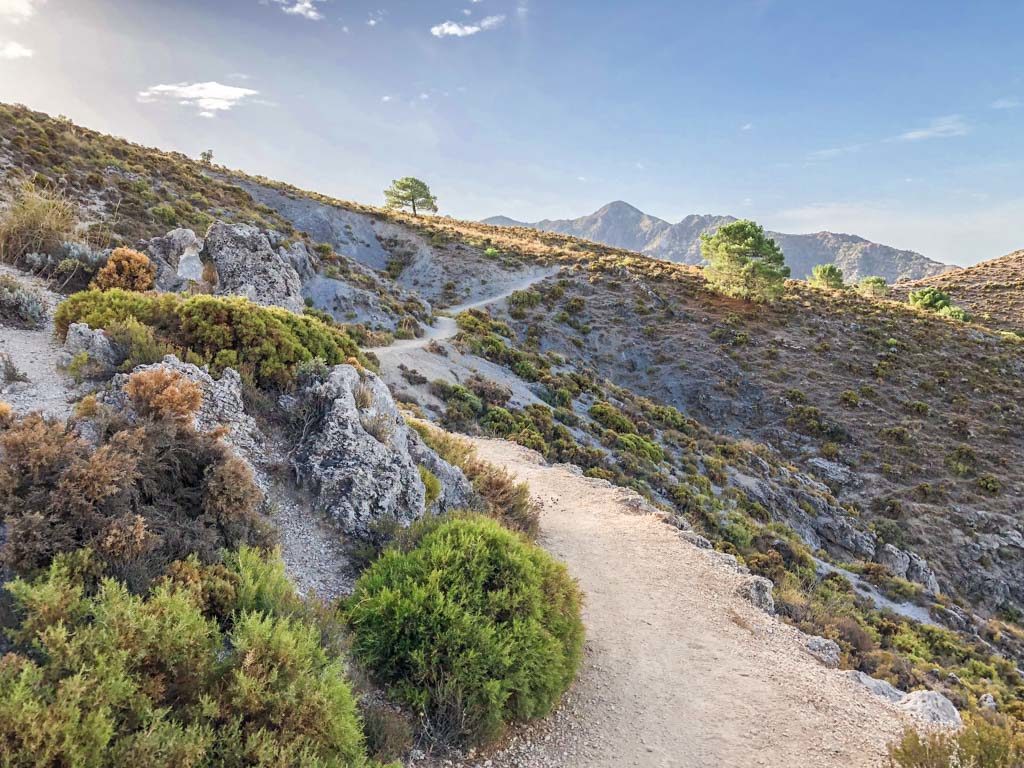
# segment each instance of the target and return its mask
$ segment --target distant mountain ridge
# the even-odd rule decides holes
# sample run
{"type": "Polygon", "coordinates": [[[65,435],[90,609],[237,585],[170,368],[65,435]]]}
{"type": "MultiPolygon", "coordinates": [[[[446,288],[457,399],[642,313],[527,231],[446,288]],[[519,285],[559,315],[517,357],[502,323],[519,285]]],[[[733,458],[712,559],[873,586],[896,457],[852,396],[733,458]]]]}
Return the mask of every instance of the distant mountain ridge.
{"type": "MultiPolygon", "coordinates": [[[[574,219],[546,220],[532,223],[520,222],[505,216],[495,216],[482,222],[496,226],[525,227],[574,236],[676,262],[698,265],[701,261],[700,236],[737,219],[727,215],[692,214],[674,224],[650,215],[623,201],[614,201],[589,215],[574,219]]],[[[824,231],[810,234],[767,233],[781,246],[794,278],[807,278],[815,265],[829,263],[839,266],[849,282],[870,275],[878,275],[890,282],[920,279],[940,274],[954,268],[928,258],[919,253],[872,242],[859,236],[824,231]]]]}

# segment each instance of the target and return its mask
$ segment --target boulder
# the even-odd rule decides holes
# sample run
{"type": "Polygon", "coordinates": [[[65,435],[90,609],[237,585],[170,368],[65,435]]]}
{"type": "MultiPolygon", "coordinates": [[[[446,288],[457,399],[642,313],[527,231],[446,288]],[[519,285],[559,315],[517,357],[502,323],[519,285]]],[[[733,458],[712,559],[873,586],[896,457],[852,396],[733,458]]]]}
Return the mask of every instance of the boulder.
{"type": "Polygon", "coordinates": [[[895,703],[900,701],[906,696],[905,692],[895,687],[886,681],[874,678],[859,670],[847,670],[844,675],[865,688],[873,694],[889,700],[895,703]]]}
{"type": "Polygon", "coordinates": [[[203,252],[203,259],[214,264],[217,274],[216,293],[223,295],[241,295],[261,305],[279,306],[295,312],[301,312],[304,306],[301,283],[295,268],[288,260],[273,249],[266,234],[251,225],[231,225],[218,222],[212,225],[206,236],[203,252]]]}
{"type": "Polygon", "coordinates": [[[127,357],[126,351],[112,341],[103,330],[93,330],[85,323],[73,323],[69,327],[63,348],[58,356],[58,364],[64,369],[74,364],[77,374],[86,378],[100,380],[110,379],[116,373],[127,357]]]}
{"type": "Polygon", "coordinates": [[[306,411],[308,428],[296,447],[292,465],[299,482],[310,489],[316,509],[335,522],[348,534],[363,539],[381,539],[382,524],[407,526],[425,514],[425,490],[419,471],[420,463],[429,469],[442,481],[443,490],[437,512],[463,505],[470,498],[471,488],[462,472],[436,456],[406,424],[385,384],[374,374],[346,364],[332,369],[326,380],[312,384],[300,393],[293,407],[306,411]]]}
{"type": "Polygon", "coordinates": [[[156,283],[157,290],[174,291],[185,288],[189,281],[201,282],[203,278],[203,267],[200,255],[203,248],[203,241],[190,229],[179,228],[171,231],[162,237],[154,238],[143,244],[143,249],[157,268],[156,283]]]}
{"type": "Polygon", "coordinates": [[[953,703],[942,694],[935,691],[915,691],[904,696],[897,704],[900,709],[910,714],[924,723],[942,728],[959,729],[962,725],[962,718],[953,703]]]}
{"type": "Polygon", "coordinates": [[[758,576],[753,576],[745,581],[737,590],[738,594],[759,609],[769,614],[774,614],[773,584],[771,580],[758,576]]]}
{"type": "Polygon", "coordinates": [[[997,709],[997,703],[992,693],[984,693],[979,699],[978,704],[980,708],[985,710],[994,711],[997,709]]]}
{"type": "Polygon", "coordinates": [[[825,666],[830,669],[834,669],[838,667],[840,662],[841,650],[838,644],[831,640],[817,636],[812,636],[807,640],[806,645],[808,652],[825,666]]]}
{"type": "Polygon", "coordinates": [[[859,479],[856,474],[844,465],[819,457],[815,457],[808,460],[808,464],[815,473],[829,484],[841,488],[859,484],[859,479]]]}

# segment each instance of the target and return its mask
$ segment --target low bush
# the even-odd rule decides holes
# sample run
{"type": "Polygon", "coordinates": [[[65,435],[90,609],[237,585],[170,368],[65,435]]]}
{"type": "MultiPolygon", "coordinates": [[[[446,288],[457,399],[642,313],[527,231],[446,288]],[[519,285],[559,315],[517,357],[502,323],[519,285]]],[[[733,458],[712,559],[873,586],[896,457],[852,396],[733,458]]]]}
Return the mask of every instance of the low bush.
{"type": "Polygon", "coordinates": [[[957,732],[934,731],[923,734],[912,728],[906,729],[900,741],[889,746],[889,768],[1018,768],[1024,764],[1024,735],[1014,730],[1009,721],[996,715],[983,715],[977,714],[966,718],[964,729],[957,732]]]}
{"type": "Polygon", "coordinates": [[[20,190],[13,203],[0,220],[0,260],[17,263],[29,254],[38,253],[46,254],[58,252],[63,242],[72,236],[78,218],[74,205],[61,195],[27,185],[20,190]]]}
{"type": "Polygon", "coordinates": [[[131,291],[143,292],[152,289],[155,282],[156,268],[145,254],[128,248],[117,248],[109,256],[106,263],[98,272],[92,283],[93,287],[102,290],[107,290],[115,288],[131,291]]]}
{"type": "Polygon", "coordinates": [[[46,306],[40,293],[11,276],[7,275],[0,275],[0,323],[17,327],[36,329],[42,328],[45,324],[46,316],[46,306]]]}
{"type": "Polygon", "coordinates": [[[440,740],[487,742],[499,736],[507,724],[547,715],[572,681],[581,658],[583,635],[578,588],[562,566],[543,551],[484,517],[451,519],[431,528],[411,551],[389,550],[361,576],[344,610],[352,632],[352,654],[393,692],[394,696],[423,714],[426,732],[440,740]]]}
{"type": "Polygon", "coordinates": [[[241,297],[183,296],[177,294],[139,293],[114,288],[106,291],[92,290],[72,295],[58,307],[55,318],[58,335],[65,336],[70,323],[83,322],[94,328],[113,329],[133,320],[151,328],[154,341],[181,349],[186,360],[210,366],[215,375],[227,367],[235,368],[261,386],[286,388],[292,385],[297,367],[318,357],[328,365],[342,364],[350,358],[365,361],[356,344],[343,329],[328,325],[308,315],[299,315],[280,308],[260,306],[241,297]]]}
{"type": "MultiPolygon", "coordinates": [[[[310,621],[252,609],[243,603],[234,587],[243,576],[236,561],[205,570],[187,561],[145,595],[136,595],[114,579],[95,580],[96,564],[87,549],[59,556],[35,582],[17,580],[6,585],[16,602],[21,620],[14,633],[15,649],[0,660],[0,736],[5,764],[89,766],[134,765],[161,768],[192,766],[307,766],[343,768],[367,765],[354,699],[340,660],[325,652],[320,627],[310,621]],[[214,592],[221,601],[225,625],[208,611],[214,592]]],[[[240,552],[246,562],[267,562],[265,553],[240,552]]]]}
{"type": "Polygon", "coordinates": [[[93,423],[99,445],[89,444],[64,424],[33,414],[11,420],[0,432],[0,514],[6,520],[7,534],[0,556],[5,565],[24,576],[48,566],[60,554],[86,547],[94,549],[96,562],[137,591],[146,588],[172,562],[194,554],[204,563],[216,562],[222,549],[247,544],[267,546],[273,538],[257,512],[263,498],[250,469],[213,435],[197,432],[189,422],[198,404],[190,381],[148,372],[135,373],[126,387],[139,412],[147,416],[134,425],[104,406],[96,406],[93,423]]]}
{"type": "Polygon", "coordinates": [[[857,284],[857,292],[869,298],[885,298],[889,293],[889,288],[885,279],[879,276],[868,276],[861,279],[857,284]]]}

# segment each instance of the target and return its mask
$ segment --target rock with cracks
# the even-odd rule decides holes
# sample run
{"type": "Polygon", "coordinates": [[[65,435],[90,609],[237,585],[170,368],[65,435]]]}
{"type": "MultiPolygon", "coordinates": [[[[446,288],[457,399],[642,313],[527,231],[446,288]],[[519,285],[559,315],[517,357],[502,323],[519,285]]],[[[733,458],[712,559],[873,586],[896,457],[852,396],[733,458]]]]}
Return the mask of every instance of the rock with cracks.
{"type": "Polygon", "coordinates": [[[916,691],[906,695],[896,704],[900,709],[911,714],[918,719],[928,724],[942,728],[959,729],[962,725],[962,720],[960,714],[950,700],[940,693],[933,691],[916,691]]]}
{"type": "Polygon", "coordinates": [[[347,364],[334,367],[325,381],[308,386],[290,406],[304,427],[292,461],[298,481],[312,492],[315,508],[340,526],[349,535],[364,539],[382,539],[390,525],[408,526],[425,514],[425,490],[418,467],[423,465],[441,480],[443,489],[436,512],[464,505],[471,495],[471,486],[461,471],[436,456],[406,424],[385,384],[375,375],[347,364]]]}
{"type": "Polygon", "coordinates": [[[64,368],[75,367],[77,375],[92,379],[108,379],[116,373],[126,358],[125,350],[115,344],[103,330],[94,330],[84,323],[72,323],[69,327],[63,348],[58,356],[58,364],[64,368]]]}
{"type": "Polygon", "coordinates": [[[738,589],[738,593],[753,604],[754,606],[768,614],[774,614],[775,608],[773,594],[773,583],[769,579],[758,576],[753,576],[743,583],[738,589]]]}
{"type": "Polygon", "coordinates": [[[216,293],[224,295],[241,295],[261,305],[279,306],[294,312],[301,312],[303,308],[302,286],[296,269],[288,259],[274,250],[266,234],[257,228],[249,225],[231,225],[218,222],[212,225],[206,236],[203,258],[215,266],[217,274],[216,293]]]}

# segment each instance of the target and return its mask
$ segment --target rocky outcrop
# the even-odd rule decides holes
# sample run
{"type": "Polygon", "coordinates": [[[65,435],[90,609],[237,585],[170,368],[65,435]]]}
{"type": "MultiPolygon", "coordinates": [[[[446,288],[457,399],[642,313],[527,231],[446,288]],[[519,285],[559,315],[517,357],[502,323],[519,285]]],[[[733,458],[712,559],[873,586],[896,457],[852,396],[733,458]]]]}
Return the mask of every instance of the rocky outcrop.
{"type": "Polygon", "coordinates": [[[886,681],[874,678],[858,670],[849,670],[844,674],[855,682],[865,687],[872,693],[895,703],[903,699],[906,694],[886,681]]]}
{"type": "Polygon", "coordinates": [[[301,312],[303,308],[302,286],[296,269],[288,259],[273,249],[266,233],[251,225],[231,225],[217,222],[211,227],[206,236],[202,257],[216,267],[217,277],[216,293],[224,295],[241,295],[259,304],[279,306],[294,312],[301,312]]]}
{"type": "Polygon", "coordinates": [[[58,357],[58,363],[63,369],[75,368],[75,374],[80,377],[99,380],[108,379],[116,373],[127,357],[126,351],[116,344],[101,330],[93,330],[85,323],[74,323],[69,326],[63,347],[58,357]]]}
{"type": "Polygon", "coordinates": [[[831,640],[817,636],[812,636],[807,641],[805,645],[809,653],[829,669],[836,669],[839,665],[841,654],[841,650],[838,644],[831,640]]]}
{"type": "Polygon", "coordinates": [[[304,412],[307,426],[294,454],[293,466],[300,484],[307,487],[313,496],[315,508],[340,526],[347,534],[366,539],[381,539],[383,525],[407,526],[425,514],[425,489],[418,469],[422,463],[441,480],[443,489],[438,512],[460,505],[470,498],[471,488],[462,472],[436,456],[406,424],[386,386],[375,374],[347,365],[333,368],[325,381],[308,386],[290,407],[304,412]]]}
{"type": "Polygon", "coordinates": [[[758,576],[753,576],[739,586],[737,591],[740,596],[751,602],[754,606],[768,614],[774,614],[775,610],[773,594],[773,584],[769,579],[758,576]]]}
{"type": "MultiPolygon", "coordinates": [[[[181,361],[173,355],[168,355],[158,364],[136,367],[132,373],[159,368],[174,371],[197,383],[203,391],[203,400],[194,420],[195,429],[206,432],[222,428],[225,433],[224,439],[242,457],[256,467],[266,462],[267,456],[264,446],[265,442],[253,418],[245,412],[242,394],[242,383],[239,374],[232,369],[226,369],[220,379],[215,379],[204,369],[181,361]]],[[[110,389],[101,396],[101,401],[123,413],[131,413],[131,405],[123,389],[130,374],[119,374],[112,380],[110,389]]]]}
{"type": "Polygon", "coordinates": [[[178,228],[161,237],[157,237],[143,243],[142,248],[157,268],[156,289],[164,291],[176,291],[184,289],[191,282],[201,282],[203,278],[203,267],[200,255],[204,245],[203,241],[190,229],[178,228]]]}
{"type": "Polygon", "coordinates": [[[962,720],[960,714],[950,700],[937,691],[915,691],[904,696],[897,704],[900,709],[912,715],[922,722],[941,728],[958,729],[962,726],[962,720]]]}

